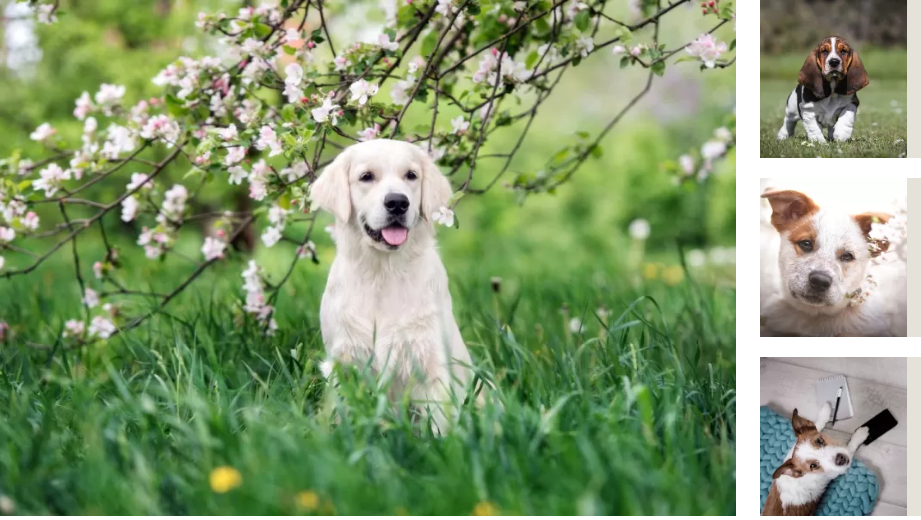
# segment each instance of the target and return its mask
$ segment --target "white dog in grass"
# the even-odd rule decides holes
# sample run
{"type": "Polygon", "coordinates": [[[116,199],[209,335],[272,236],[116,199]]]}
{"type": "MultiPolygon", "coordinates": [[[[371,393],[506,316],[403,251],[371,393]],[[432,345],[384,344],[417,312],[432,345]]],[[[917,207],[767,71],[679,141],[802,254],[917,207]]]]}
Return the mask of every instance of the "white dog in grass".
{"type": "Polygon", "coordinates": [[[432,214],[450,202],[452,187],[425,151],[413,144],[380,138],[350,146],[335,159],[311,186],[312,203],[335,214],[334,235],[337,249],[321,304],[320,318],[327,359],[321,368],[329,379],[334,362],[369,368],[374,375],[389,384],[388,394],[393,404],[408,396],[416,410],[428,410],[433,420],[433,429],[444,433],[450,421],[452,403],[463,402],[472,376],[470,357],[453,316],[447,274],[437,252],[432,214]]]}

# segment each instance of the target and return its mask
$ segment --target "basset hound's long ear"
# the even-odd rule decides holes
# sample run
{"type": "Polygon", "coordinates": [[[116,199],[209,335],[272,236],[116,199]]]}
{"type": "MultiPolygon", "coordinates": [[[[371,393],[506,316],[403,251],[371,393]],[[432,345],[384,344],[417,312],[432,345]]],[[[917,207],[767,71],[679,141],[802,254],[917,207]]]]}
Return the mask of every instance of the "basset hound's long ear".
{"type": "Polygon", "coordinates": [[[846,75],[847,91],[847,95],[851,95],[855,93],[859,90],[867,86],[869,82],[869,78],[857,51],[852,48],[851,60],[846,75]]]}
{"type": "Polygon", "coordinates": [[[825,95],[823,81],[824,83],[824,75],[819,63],[819,51],[824,42],[823,40],[813,49],[807,57],[799,73],[798,79],[798,83],[809,89],[817,99],[823,99],[825,95]]]}

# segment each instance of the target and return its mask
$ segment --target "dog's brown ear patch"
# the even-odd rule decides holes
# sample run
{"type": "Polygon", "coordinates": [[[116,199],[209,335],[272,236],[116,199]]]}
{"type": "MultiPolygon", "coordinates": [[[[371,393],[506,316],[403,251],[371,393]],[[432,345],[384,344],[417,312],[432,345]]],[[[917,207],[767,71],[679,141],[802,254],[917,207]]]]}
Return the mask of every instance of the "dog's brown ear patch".
{"type": "Polygon", "coordinates": [[[857,52],[852,48],[850,63],[847,70],[846,75],[847,90],[846,91],[847,95],[851,95],[855,93],[859,90],[867,86],[869,82],[869,77],[857,52]]]}
{"type": "Polygon", "coordinates": [[[798,437],[801,435],[811,431],[818,431],[815,425],[813,422],[798,415],[798,409],[794,409],[793,416],[791,421],[794,432],[798,437]]]}
{"type": "MultiPolygon", "coordinates": [[[[893,216],[889,214],[877,212],[869,212],[852,216],[861,229],[865,237],[869,240],[869,236],[872,229],[872,225],[875,223],[885,224],[893,216]]],[[[878,249],[871,253],[871,257],[877,257],[883,252],[887,251],[889,246],[889,241],[881,240],[876,242],[878,249]]]]}
{"type": "Polygon", "coordinates": [[[799,73],[798,79],[798,83],[809,89],[813,93],[816,98],[821,100],[825,97],[824,82],[825,81],[822,69],[825,63],[819,63],[822,60],[820,52],[823,46],[829,44],[829,40],[825,39],[817,45],[807,57],[799,73]]]}
{"type": "Polygon", "coordinates": [[[796,226],[801,220],[818,212],[819,208],[809,197],[799,192],[791,190],[786,190],[782,191],[776,191],[766,192],[761,195],[762,198],[767,198],[771,205],[773,212],[771,218],[771,222],[777,231],[782,233],[790,230],[796,226]]]}
{"type": "Polygon", "coordinates": [[[786,475],[796,478],[802,477],[802,471],[796,468],[792,460],[793,459],[787,459],[781,466],[777,468],[773,474],[772,478],[776,480],[779,476],[786,475]]]}

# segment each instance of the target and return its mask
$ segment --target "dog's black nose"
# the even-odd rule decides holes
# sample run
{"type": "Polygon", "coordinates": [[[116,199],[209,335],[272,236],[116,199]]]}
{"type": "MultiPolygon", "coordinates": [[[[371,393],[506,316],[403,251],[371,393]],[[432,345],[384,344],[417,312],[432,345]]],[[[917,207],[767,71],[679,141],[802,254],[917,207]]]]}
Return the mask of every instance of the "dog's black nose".
{"type": "Polygon", "coordinates": [[[836,465],[841,466],[847,465],[849,461],[848,457],[843,454],[837,454],[835,460],[836,465]]]}
{"type": "Polygon", "coordinates": [[[829,65],[832,67],[836,67],[840,65],[841,61],[840,59],[836,58],[832,58],[828,60],[829,65]]]}
{"type": "Polygon", "coordinates": [[[389,193],[385,196],[384,205],[388,212],[393,215],[403,215],[407,210],[410,204],[408,197],[405,195],[397,193],[389,193]]]}
{"type": "Polygon", "coordinates": [[[819,291],[823,291],[828,290],[832,283],[832,277],[824,272],[814,271],[809,274],[809,280],[810,286],[814,289],[819,291]]]}

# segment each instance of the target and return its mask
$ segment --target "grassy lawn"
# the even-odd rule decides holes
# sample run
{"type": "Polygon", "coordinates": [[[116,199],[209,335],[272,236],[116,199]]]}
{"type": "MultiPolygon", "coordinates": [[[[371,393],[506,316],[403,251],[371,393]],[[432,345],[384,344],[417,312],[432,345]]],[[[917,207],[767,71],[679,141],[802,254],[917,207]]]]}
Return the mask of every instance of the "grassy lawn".
{"type": "MultiPolygon", "coordinates": [[[[597,256],[577,272],[537,257],[538,275],[514,275],[502,253],[471,259],[447,259],[457,319],[476,364],[497,384],[505,411],[464,409],[458,424],[447,436],[436,438],[401,412],[391,413],[381,395],[360,379],[344,384],[343,422],[333,427],[317,416],[325,385],[317,366],[323,355],[316,317],[328,265],[301,264],[279,297],[279,334],[265,339],[253,324],[235,317],[241,298],[240,262],[227,260],[146,325],[90,348],[38,350],[14,338],[27,330],[56,335],[63,318],[79,312],[71,300],[73,268],[67,256],[57,257],[30,280],[0,281],[0,315],[13,326],[14,341],[0,344],[0,496],[8,496],[21,514],[279,514],[302,513],[373,514],[460,514],[494,512],[514,514],[735,514],[735,314],[734,267],[673,270],[663,278],[661,266],[634,273],[615,258],[597,256]],[[500,294],[490,291],[490,275],[504,276],[500,294]],[[612,312],[604,327],[594,312],[604,304],[612,312]],[[569,319],[582,318],[584,332],[571,332],[569,319]]],[[[170,288],[182,274],[175,266],[130,258],[139,269],[127,274],[147,280],[152,290],[170,288]]],[[[285,266],[269,252],[259,258],[276,281],[285,266]]]]}
{"type": "Polygon", "coordinates": [[[812,143],[807,140],[801,122],[797,123],[795,134],[783,141],[778,141],[775,136],[782,125],[786,99],[796,85],[797,74],[807,53],[762,58],[761,93],[761,157],[904,157],[907,149],[907,82],[905,78],[906,54],[898,51],[884,52],[877,49],[860,53],[871,79],[869,86],[859,92],[860,105],[853,134],[849,141],[829,143],[825,145],[812,143]]]}

